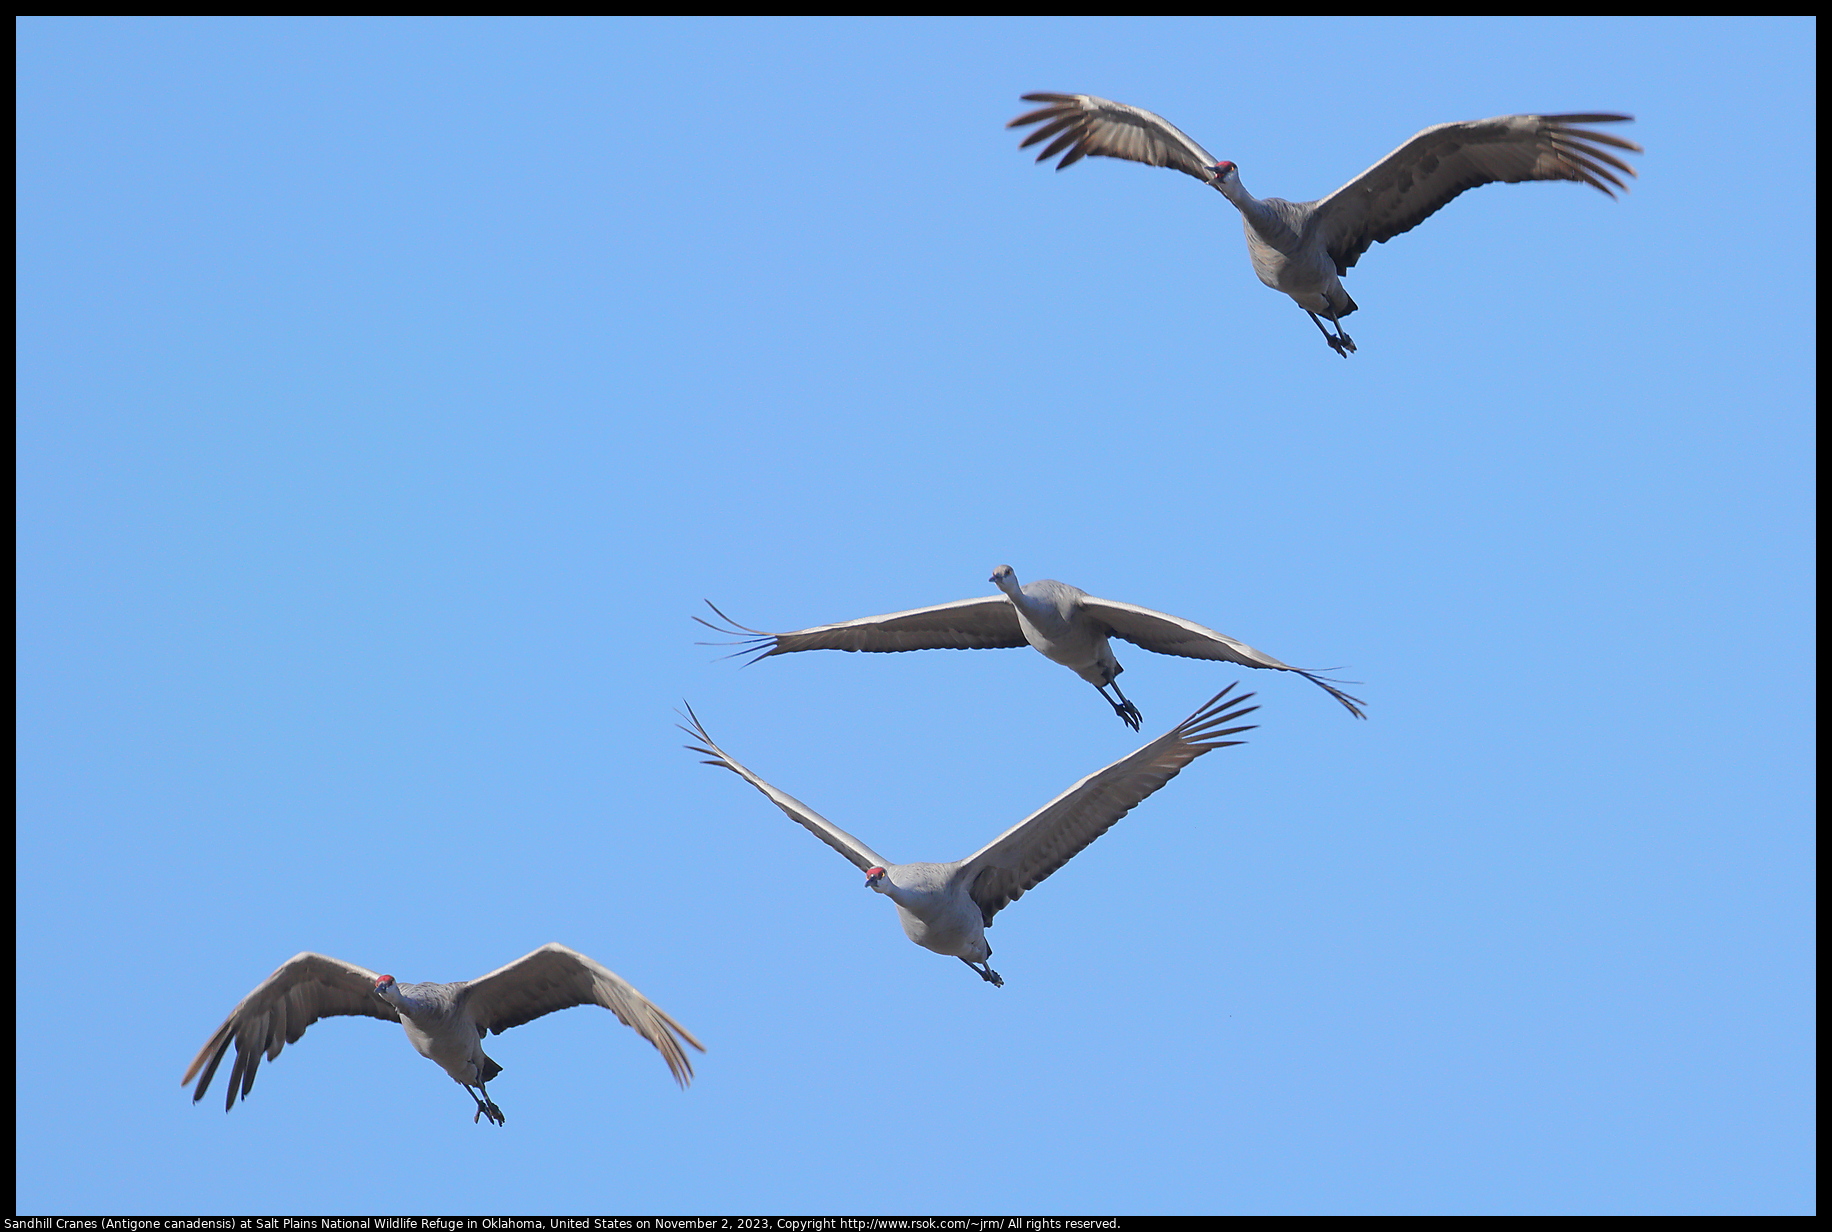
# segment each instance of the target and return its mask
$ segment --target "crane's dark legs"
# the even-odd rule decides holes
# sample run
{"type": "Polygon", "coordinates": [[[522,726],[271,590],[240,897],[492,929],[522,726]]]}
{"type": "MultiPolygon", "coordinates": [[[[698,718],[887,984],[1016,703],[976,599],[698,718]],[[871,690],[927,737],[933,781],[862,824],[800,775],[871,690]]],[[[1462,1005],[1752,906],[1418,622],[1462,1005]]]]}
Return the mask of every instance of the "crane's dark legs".
{"type": "Polygon", "coordinates": [[[1108,700],[1122,720],[1134,731],[1141,730],[1142,716],[1134,704],[1127,700],[1115,682],[1109,682],[1109,686],[1098,686],[1104,699],[1108,700]],[[1108,697],[1106,691],[1107,687],[1111,687],[1118,700],[1108,697]]]}
{"type": "Polygon", "coordinates": [[[1307,313],[1323,334],[1327,342],[1335,352],[1346,358],[1349,353],[1357,350],[1356,346],[1343,330],[1334,313],[1325,308],[1331,322],[1335,326],[1336,334],[1332,335],[1315,313],[1306,309],[1307,313]]]}
{"type": "Polygon", "coordinates": [[[475,1090],[468,1084],[464,1084],[466,1091],[472,1094],[477,1104],[477,1112],[474,1116],[474,1124],[479,1122],[480,1118],[486,1117],[499,1126],[506,1125],[506,1118],[502,1112],[487,1095],[487,1087],[481,1083],[475,1090]]]}
{"type": "Polygon", "coordinates": [[[965,963],[986,981],[997,987],[1002,987],[1004,980],[984,962],[976,963],[963,957],[961,961],[965,963]]]}

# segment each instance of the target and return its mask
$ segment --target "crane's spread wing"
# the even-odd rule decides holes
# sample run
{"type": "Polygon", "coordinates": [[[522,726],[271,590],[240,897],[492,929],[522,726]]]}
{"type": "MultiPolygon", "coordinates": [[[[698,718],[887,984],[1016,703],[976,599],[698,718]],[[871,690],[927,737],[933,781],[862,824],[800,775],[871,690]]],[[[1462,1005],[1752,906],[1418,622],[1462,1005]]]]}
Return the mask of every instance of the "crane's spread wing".
{"type": "Polygon", "coordinates": [[[1290,671],[1305,677],[1332,695],[1356,717],[1363,718],[1362,701],[1335,687],[1329,679],[1307,669],[1295,668],[1244,643],[1203,626],[1172,615],[1124,603],[1087,596],[1079,602],[1082,610],[1107,625],[1112,635],[1156,653],[1230,662],[1251,667],[1290,671]]]}
{"type": "Polygon", "coordinates": [[[885,865],[887,861],[854,836],[841,829],[795,798],[777,789],[729,756],[712,741],[688,706],[688,716],[694,726],[681,728],[701,743],[684,746],[692,751],[706,756],[706,764],[727,768],[753,785],[789,816],[848,859],[863,872],[885,865]]]}
{"type": "Polygon", "coordinates": [[[226,1111],[251,1090],[261,1059],[275,1060],[285,1045],[296,1043],[309,1025],[326,1016],[363,1015],[398,1023],[398,1011],[373,993],[380,974],[321,954],[304,952],[293,957],[242,999],[193,1060],[180,1083],[185,1086],[202,1070],[192,1099],[200,1102],[232,1041],[237,1052],[227,1091],[226,1111]]]}
{"type": "Polygon", "coordinates": [[[1066,150],[1056,168],[1062,169],[1089,155],[1112,157],[1179,170],[1206,183],[1214,181],[1217,160],[1192,139],[1155,113],[1096,96],[1040,92],[1022,95],[1025,100],[1049,104],[1008,121],[1007,128],[1043,123],[1020,143],[1020,149],[1054,137],[1036,159],[1040,163],[1066,150]]]}
{"type": "Polygon", "coordinates": [[[1577,128],[1571,125],[1629,121],[1634,117],[1613,112],[1551,115],[1517,115],[1442,124],[1425,129],[1356,178],[1318,203],[1314,224],[1341,274],[1354,265],[1369,246],[1410,230],[1466,190],[1488,183],[1542,180],[1568,180],[1586,183],[1613,197],[1610,186],[1628,191],[1614,170],[1636,177],[1635,169],[1602,146],[1640,153],[1640,145],[1612,134],[1577,128]]]}
{"type": "Polygon", "coordinates": [[[666,1061],[677,1082],[684,1087],[692,1080],[692,1064],[681,1045],[683,1041],[704,1053],[705,1049],[693,1035],[621,977],[591,958],[559,943],[550,943],[478,979],[467,982],[460,995],[481,1032],[499,1033],[550,1013],[577,1006],[596,1005],[604,1007],[654,1045],[666,1061]]]}
{"type": "Polygon", "coordinates": [[[772,655],[808,650],[831,649],[873,652],[894,652],[941,648],[964,649],[1023,647],[1026,643],[1014,609],[1002,593],[895,613],[868,617],[786,633],[772,634],[738,625],[708,600],[707,604],[730,627],[722,627],[697,616],[693,619],[718,632],[739,635],[740,642],[703,644],[744,644],[734,655],[757,651],[750,664],[772,655]]]}
{"type": "Polygon", "coordinates": [[[1054,872],[1197,757],[1210,750],[1243,742],[1220,739],[1255,726],[1221,727],[1259,708],[1240,705],[1254,695],[1249,693],[1231,701],[1224,700],[1236,685],[1230,685],[1177,727],[1102,770],[1089,775],[966,860],[957,876],[963,879],[989,926],[995,913],[1054,872]]]}

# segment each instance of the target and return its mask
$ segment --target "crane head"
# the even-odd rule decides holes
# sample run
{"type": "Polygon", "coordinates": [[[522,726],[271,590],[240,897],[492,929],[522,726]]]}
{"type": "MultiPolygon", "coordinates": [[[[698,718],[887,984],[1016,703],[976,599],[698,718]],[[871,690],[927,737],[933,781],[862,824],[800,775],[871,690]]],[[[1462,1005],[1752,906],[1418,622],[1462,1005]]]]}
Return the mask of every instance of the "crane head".
{"type": "Polygon", "coordinates": [[[1219,188],[1222,183],[1237,175],[1237,167],[1232,161],[1223,160],[1211,166],[1210,170],[1213,174],[1213,178],[1210,182],[1212,186],[1219,188]]]}
{"type": "Polygon", "coordinates": [[[880,883],[886,876],[886,870],[882,867],[875,867],[867,871],[866,887],[876,890],[880,890],[880,883]]]}
{"type": "Polygon", "coordinates": [[[393,989],[396,984],[395,978],[390,974],[383,974],[377,979],[373,990],[380,996],[384,989],[393,989]]]}

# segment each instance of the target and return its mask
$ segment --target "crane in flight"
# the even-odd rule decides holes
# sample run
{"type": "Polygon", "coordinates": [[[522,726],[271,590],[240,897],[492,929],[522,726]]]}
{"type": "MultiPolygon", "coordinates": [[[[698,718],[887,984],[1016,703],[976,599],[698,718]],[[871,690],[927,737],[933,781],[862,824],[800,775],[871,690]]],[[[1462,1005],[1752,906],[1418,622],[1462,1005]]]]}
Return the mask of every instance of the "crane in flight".
{"type": "Polygon", "coordinates": [[[180,1085],[198,1078],[192,1101],[200,1101],[232,1042],[237,1050],[224,1105],[226,1111],[251,1090],[262,1057],[271,1060],[321,1018],[348,1014],[400,1022],[415,1050],[436,1063],[471,1094],[477,1105],[474,1123],[484,1116],[501,1127],[506,1119],[485,1088],[503,1068],[483,1051],[483,1038],[572,1006],[598,1005],[608,1009],[657,1048],[681,1087],[690,1083],[693,1069],[681,1043],[705,1051],[694,1036],[619,976],[587,956],[553,942],[473,981],[399,984],[393,977],[311,951],[295,955],[241,1000],[192,1061],[180,1085]]]}
{"type": "Polygon", "coordinates": [[[1211,750],[1244,742],[1224,739],[1254,726],[1224,726],[1259,708],[1241,705],[1251,693],[1230,700],[1231,684],[1179,725],[1116,762],[1088,776],[966,858],[947,863],[893,863],[808,806],[762,779],[715,744],[689,706],[690,727],[681,727],[698,742],[686,746],[710,764],[731,770],[766,796],[777,807],[866,873],[866,887],[893,900],[907,938],[937,953],[958,957],[987,982],[1002,987],[1004,980],[987,965],[992,951],[984,935],[997,912],[1053,873],[1196,758],[1211,750]]]}
{"type": "Polygon", "coordinates": [[[1255,197],[1244,188],[1235,163],[1217,159],[1164,118],[1144,109],[1090,95],[1040,92],[1021,96],[1043,106],[1012,119],[1007,128],[1040,125],[1020,143],[1020,149],[1048,140],[1037,162],[1062,154],[1058,171],[1091,154],[1176,169],[1218,190],[1241,212],[1252,267],[1264,284],[1289,296],[1310,315],[1332,349],[1344,357],[1357,349],[1339,322],[1358,308],[1339,281],[1370,246],[1409,231],[1467,189],[1494,182],[1569,180],[1588,184],[1610,196],[1627,188],[1616,172],[1636,176],[1634,169],[1605,146],[1640,154],[1641,146],[1618,136],[1576,126],[1633,120],[1621,113],[1522,114],[1427,127],[1351,181],[1322,199],[1307,202],[1255,197]]]}

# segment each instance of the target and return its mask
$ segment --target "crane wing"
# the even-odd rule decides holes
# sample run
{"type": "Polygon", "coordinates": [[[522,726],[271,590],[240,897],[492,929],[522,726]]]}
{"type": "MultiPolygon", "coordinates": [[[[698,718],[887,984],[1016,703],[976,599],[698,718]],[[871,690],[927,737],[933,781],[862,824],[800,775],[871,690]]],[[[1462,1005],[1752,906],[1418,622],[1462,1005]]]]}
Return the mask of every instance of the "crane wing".
{"type": "Polygon", "coordinates": [[[296,1043],[309,1025],[325,1017],[359,1014],[398,1023],[398,1011],[373,993],[380,974],[318,953],[302,952],[294,956],[241,1000],[192,1061],[180,1084],[187,1085],[203,1070],[192,1099],[200,1102],[232,1041],[237,1053],[226,1095],[225,1110],[251,1090],[260,1061],[275,1059],[286,1045],[296,1043]]]}
{"type": "Polygon", "coordinates": [[[876,652],[896,652],[939,648],[964,649],[1023,647],[1026,643],[1014,609],[1002,593],[895,613],[868,617],[786,633],[772,634],[738,625],[708,600],[707,605],[726,623],[726,628],[696,616],[695,620],[719,632],[739,635],[739,642],[706,644],[743,644],[737,655],[758,651],[749,663],[772,655],[819,649],[876,652]]]}
{"type": "Polygon", "coordinates": [[[1089,155],[1112,157],[1176,169],[1207,183],[1214,180],[1217,160],[1187,135],[1153,112],[1088,94],[1026,93],[1022,99],[1049,104],[1008,121],[1007,128],[1039,123],[1043,125],[1020,142],[1020,149],[1054,137],[1036,159],[1039,163],[1063,152],[1058,171],[1089,155]]]}
{"type": "Polygon", "coordinates": [[[1102,834],[1131,809],[1176,776],[1183,767],[1208,750],[1243,743],[1220,738],[1251,729],[1253,725],[1221,727],[1259,708],[1240,705],[1254,694],[1224,701],[1236,684],[1231,684],[1178,726],[1106,768],[1089,775],[966,860],[956,876],[966,883],[988,926],[998,911],[1047,877],[1102,834]]]}
{"type": "Polygon", "coordinates": [[[499,1033],[556,1011],[577,1006],[598,1005],[609,1010],[658,1049],[679,1084],[685,1087],[692,1079],[692,1065],[682,1046],[682,1041],[703,1052],[705,1048],[687,1030],[618,975],[586,955],[558,943],[550,943],[478,979],[466,983],[459,996],[481,1033],[499,1033]]]}
{"type": "Polygon", "coordinates": [[[1613,197],[1612,188],[1628,190],[1616,171],[1635,177],[1634,168],[1603,146],[1640,153],[1640,145],[1612,134],[1577,128],[1572,125],[1630,121],[1634,117],[1613,112],[1551,115],[1516,115],[1441,124],[1425,129],[1362,174],[1317,203],[1313,224],[1341,274],[1354,265],[1370,245],[1407,232],[1466,190],[1488,183],[1542,180],[1568,180],[1586,183],[1613,197]]]}
{"type": "Polygon", "coordinates": [[[729,756],[712,741],[689,706],[687,714],[694,726],[681,728],[701,743],[684,746],[692,751],[706,756],[706,764],[727,768],[754,786],[789,816],[848,859],[862,871],[885,865],[887,861],[854,836],[838,827],[798,800],[777,789],[729,756]]]}
{"type": "Polygon", "coordinates": [[[1231,637],[1185,619],[1135,605],[1088,596],[1079,601],[1082,610],[1107,625],[1112,635],[1156,653],[1229,662],[1251,667],[1290,671],[1305,677],[1333,696],[1356,717],[1365,718],[1361,700],[1345,693],[1324,677],[1312,671],[1296,668],[1231,637]]]}

